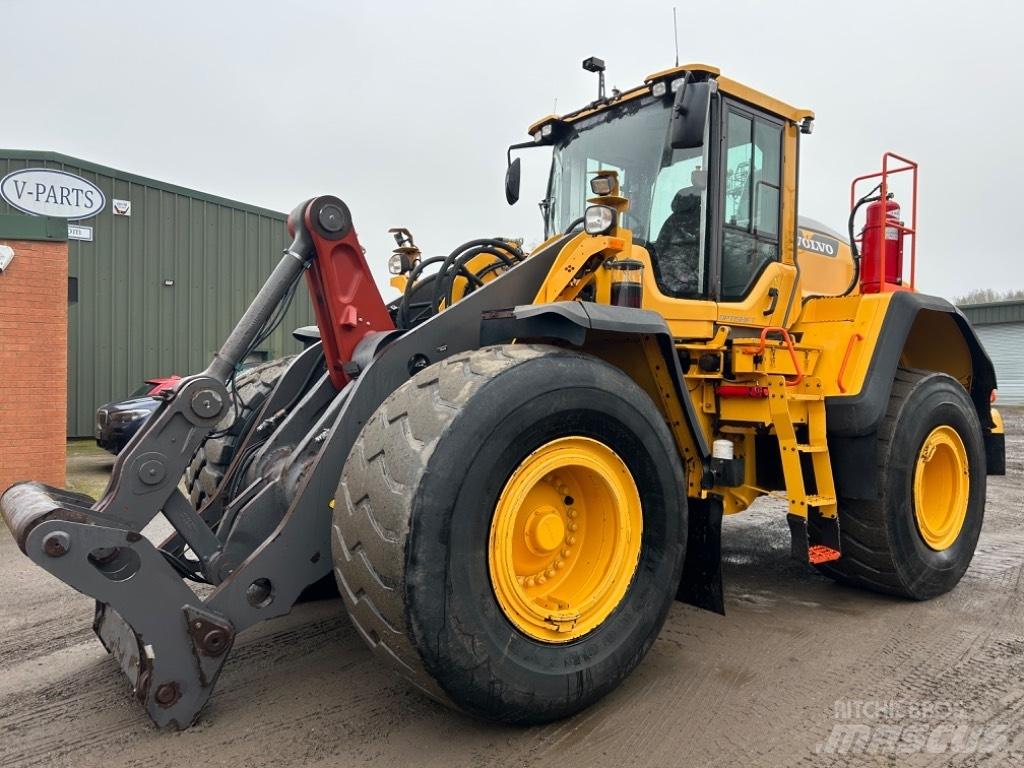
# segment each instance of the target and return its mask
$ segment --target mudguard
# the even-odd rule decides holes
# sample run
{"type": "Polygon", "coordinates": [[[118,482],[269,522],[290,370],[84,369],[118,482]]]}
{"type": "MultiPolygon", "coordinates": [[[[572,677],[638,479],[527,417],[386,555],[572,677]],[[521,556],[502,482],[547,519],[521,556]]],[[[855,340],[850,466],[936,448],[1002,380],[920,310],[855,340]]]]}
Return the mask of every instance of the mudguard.
{"type": "Polygon", "coordinates": [[[827,419],[830,436],[845,437],[857,437],[874,433],[884,417],[899,361],[914,322],[921,310],[931,310],[948,314],[953,318],[961,332],[972,357],[973,374],[970,394],[977,410],[983,428],[987,431],[994,427],[990,413],[990,392],[997,387],[994,367],[967,318],[952,304],[944,299],[912,292],[898,292],[893,295],[876,344],[861,393],[851,396],[834,396],[826,398],[827,419]]]}

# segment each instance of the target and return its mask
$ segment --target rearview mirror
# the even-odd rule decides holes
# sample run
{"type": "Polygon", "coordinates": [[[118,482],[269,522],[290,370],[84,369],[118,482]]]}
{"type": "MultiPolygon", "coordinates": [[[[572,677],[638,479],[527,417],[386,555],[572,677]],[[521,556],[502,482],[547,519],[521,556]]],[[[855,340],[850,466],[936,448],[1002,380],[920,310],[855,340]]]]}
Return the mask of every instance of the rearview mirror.
{"type": "Polygon", "coordinates": [[[520,188],[521,166],[520,158],[516,157],[508,166],[505,179],[505,191],[506,199],[509,205],[513,205],[518,201],[520,194],[520,188]]]}
{"type": "Polygon", "coordinates": [[[673,109],[671,128],[671,148],[676,149],[689,149],[699,147],[703,144],[708,112],[708,107],[711,91],[711,82],[692,82],[689,72],[676,93],[673,109]]]}

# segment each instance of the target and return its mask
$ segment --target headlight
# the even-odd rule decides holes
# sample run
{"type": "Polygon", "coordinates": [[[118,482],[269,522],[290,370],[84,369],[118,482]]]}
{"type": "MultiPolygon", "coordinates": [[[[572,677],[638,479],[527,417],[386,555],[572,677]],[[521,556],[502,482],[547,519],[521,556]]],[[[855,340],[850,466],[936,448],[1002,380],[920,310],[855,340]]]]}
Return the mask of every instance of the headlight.
{"type": "Polygon", "coordinates": [[[389,259],[388,264],[389,272],[394,275],[400,275],[404,273],[405,269],[403,255],[399,253],[393,253],[389,259]]]}
{"type": "Polygon", "coordinates": [[[123,423],[130,422],[147,417],[152,413],[148,410],[130,410],[115,413],[111,415],[111,420],[117,422],[123,423]]]}
{"type": "Polygon", "coordinates": [[[651,92],[654,97],[663,97],[666,93],[666,85],[664,81],[660,81],[653,84],[651,88],[651,92]]]}
{"type": "Polygon", "coordinates": [[[587,208],[585,212],[584,223],[585,230],[588,234],[595,235],[604,234],[612,228],[615,222],[615,211],[611,207],[602,205],[595,205],[587,208]]]}

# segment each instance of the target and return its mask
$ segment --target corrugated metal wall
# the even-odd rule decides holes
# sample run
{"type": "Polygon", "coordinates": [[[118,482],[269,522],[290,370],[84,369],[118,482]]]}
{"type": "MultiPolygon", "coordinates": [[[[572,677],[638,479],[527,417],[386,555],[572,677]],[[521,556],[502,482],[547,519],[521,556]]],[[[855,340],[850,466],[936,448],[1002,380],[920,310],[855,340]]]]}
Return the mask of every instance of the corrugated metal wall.
{"type": "MultiPolygon", "coordinates": [[[[78,301],[69,305],[68,436],[92,436],[95,410],[100,404],[125,397],[148,377],[192,373],[204,368],[289,243],[283,214],[184,189],[52,153],[0,151],[0,177],[12,171],[35,167],[62,169],[95,183],[108,198],[104,211],[79,223],[93,228],[93,242],[69,240],[69,275],[78,278],[78,301]],[[111,200],[131,200],[131,216],[114,216],[111,200]]],[[[300,350],[301,346],[290,336],[294,327],[315,323],[306,290],[301,285],[289,313],[262,350],[270,358],[300,350]]],[[[0,213],[19,213],[1,200],[0,213]]]]}
{"type": "Polygon", "coordinates": [[[999,404],[1012,405],[1024,405],[1024,351],[1021,346],[1024,341],[1024,300],[1004,300],[985,303],[959,306],[962,311],[974,327],[993,363],[996,371],[999,404]]]}
{"type": "Polygon", "coordinates": [[[998,391],[997,405],[1024,405],[1024,323],[1008,323],[976,326],[976,332],[993,362],[996,372],[998,391]]]}

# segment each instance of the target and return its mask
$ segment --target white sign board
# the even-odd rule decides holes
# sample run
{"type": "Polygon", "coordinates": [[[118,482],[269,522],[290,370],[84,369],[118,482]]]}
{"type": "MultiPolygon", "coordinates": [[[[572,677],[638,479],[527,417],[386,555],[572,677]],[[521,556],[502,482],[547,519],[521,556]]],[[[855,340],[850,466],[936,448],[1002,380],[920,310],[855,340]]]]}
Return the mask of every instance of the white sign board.
{"type": "Polygon", "coordinates": [[[112,209],[114,214],[118,216],[131,216],[131,202],[127,200],[113,199],[112,202],[112,209]]]}
{"type": "Polygon", "coordinates": [[[92,217],[102,211],[106,203],[104,194],[96,185],[85,179],[63,171],[41,168],[30,168],[10,173],[0,180],[0,196],[13,207],[27,214],[50,216],[74,220],[92,217]]]}
{"type": "Polygon", "coordinates": [[[68,238],[74,240],[93,241],[93,228],[90,226],[68,224],[68,238]]]}

